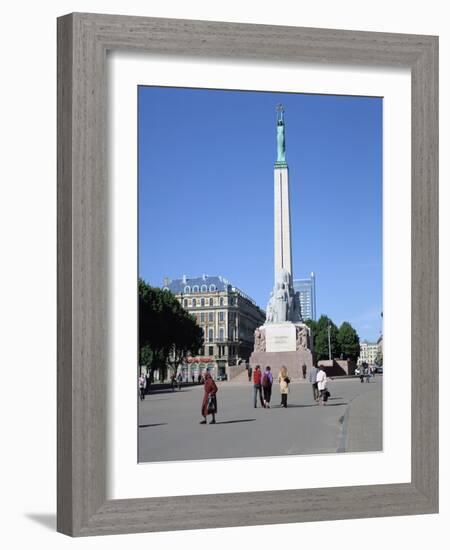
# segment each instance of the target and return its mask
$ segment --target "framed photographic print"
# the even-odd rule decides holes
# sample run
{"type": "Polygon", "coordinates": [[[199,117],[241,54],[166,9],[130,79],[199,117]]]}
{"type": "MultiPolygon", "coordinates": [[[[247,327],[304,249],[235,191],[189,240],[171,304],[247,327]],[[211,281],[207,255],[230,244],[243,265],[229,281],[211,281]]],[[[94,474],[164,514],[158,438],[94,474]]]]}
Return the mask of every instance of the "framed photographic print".
{"type": "Polygon", "coordinates": [[[437,218],[437,37],[71,13],[58,22],[58,531],[74,536],[162,530],[188,529],[438,512],[437,218]]]}

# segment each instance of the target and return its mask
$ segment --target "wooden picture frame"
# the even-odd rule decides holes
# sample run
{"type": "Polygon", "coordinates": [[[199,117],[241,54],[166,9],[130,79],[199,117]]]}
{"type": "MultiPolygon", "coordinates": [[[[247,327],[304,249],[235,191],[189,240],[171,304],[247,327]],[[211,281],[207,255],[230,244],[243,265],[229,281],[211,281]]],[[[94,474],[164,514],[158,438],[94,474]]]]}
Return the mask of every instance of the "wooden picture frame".
{"type": "Polygon", "coordinates": [[[252,525],[430,513],[438,512],[438,37],[380,33],[75,13],[58,18],[58,483],[57,530],[75,536],[252,525]],[[411,483],[223,494],[116,500],[106,499],[106,396],[103,389],[108,365],[108,189],[106,150],[106,51],[124,49],[147,53],[341,64],[385,65],[410,68],[412,86],[412,182],[412,308],[411,483]]]}

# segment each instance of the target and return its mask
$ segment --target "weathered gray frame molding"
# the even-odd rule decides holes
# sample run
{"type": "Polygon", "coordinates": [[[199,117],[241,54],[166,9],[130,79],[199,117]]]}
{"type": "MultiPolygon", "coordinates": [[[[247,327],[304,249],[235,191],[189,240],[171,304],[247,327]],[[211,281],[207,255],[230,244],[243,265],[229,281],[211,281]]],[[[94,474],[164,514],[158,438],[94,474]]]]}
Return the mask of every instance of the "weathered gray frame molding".
{"type": "Polygon", "coordinates": [[[218,527],[432,513],[438,512],[438,37],[424,36],[118,16],[77,13],[58,18],[58,499],[57,522],[59,531],[74,536],[218,527]],[[272,60],[396,66],[410,67],[412,75],[412,482],[400,484],[124,500],[106,500],[106,398],[102,389],[107,370],[108,312],[107,292],[108,214],[108,184],[106,170],[106,51],[123,49],[177,55],[239,57],[272,60]]]}

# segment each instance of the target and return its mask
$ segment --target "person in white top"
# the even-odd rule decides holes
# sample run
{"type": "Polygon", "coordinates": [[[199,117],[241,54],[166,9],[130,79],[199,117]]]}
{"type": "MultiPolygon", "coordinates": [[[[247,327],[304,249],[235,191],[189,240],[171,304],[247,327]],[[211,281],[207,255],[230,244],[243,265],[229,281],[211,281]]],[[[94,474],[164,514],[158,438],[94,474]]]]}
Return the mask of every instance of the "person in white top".
{"type": "Polygon", "coordinates": [[[326,404],[325,393],[327,390],[327,377],[324,369],[323,366],[319,366],[319,372],[317,373],[316,380],[319,392],[319,405],[324,405],[326,404]]]}
{"type": "Polygon", "coordinates": [[[147,382],[145,375],[142,372],[138,380],[138,382],[140,394],[140,400],[144,400],[145,398],[145,393],[147,382]]]}

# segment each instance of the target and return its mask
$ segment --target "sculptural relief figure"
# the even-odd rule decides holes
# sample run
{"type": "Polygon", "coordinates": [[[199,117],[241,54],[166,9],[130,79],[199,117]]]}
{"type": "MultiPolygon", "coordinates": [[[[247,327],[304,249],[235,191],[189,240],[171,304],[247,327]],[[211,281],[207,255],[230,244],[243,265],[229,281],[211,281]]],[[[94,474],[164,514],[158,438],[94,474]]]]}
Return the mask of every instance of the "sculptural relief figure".
{"type": "Polygon", "coordinates": [[[256,329],[254,335],[255,333],[254,344],[254,351],[257,352],[261,351],[261,333],[260,329],[256,329]]]}
{"type": "Polygon", "coordinates": [[[309,342],[309,331],[307,327],[305,326],[297,326],[296,329],[296,350],[298,351],[310,349],[309,342]]]}
{"type": "Polygon", "coordinates": [[[259,328],[255,330],[254,348],[254,352],[264,352],[266,349],[266,345],[265,334],[264,330],[260,330],[259,328]]]}
{"type": "Polygon", "coordinates": [[[266,313],[266,323],[280,323],[289,321],[294,322],[298,322],[301,320],[300,307],[298,296],[294,291],[292,287],[291,278],[290,274],[286,270],[282,269],[277,272],[276,277],[275,285],[268,303],[266,313]]]}
{"type": "Polygon", "coordinates": [[[266,341],[265,332],[266,331],[262,330],[260,332],[261,335],[260,340],[260,350],[261,352],[265,352],[266,350],[266,341]]]}
{"type": "Polygon", "coordinates": [[[266,323],[270,323],[274,322],[273,319],[274,315],[273,302],[273,290],[270,295],[269,301],[267,305],[266,312],[266,323]]]}
{"type": "Polygon", "coordinates": [[[309,347],[308,329],[304,326],[303,326],[300,331],[300,342],[301,348],[306,349],[310,348],[309,347]]]}
{"type": "Polygon", "coordinates": [[[275,303],[274,316],[275,322],[279,323],[284,322],[288,320],[288,294],[285,288],[283,283],[278,283],[275,295],[275,303]]]}
{"type": "Polygon", "coordinates": [[[292,306],[290,316],[290,320],[293,322],[297,323],[302,321],[301,310],[300,300],[299,296],[299,292],[294,292],[293,298],[292,301],[292,306]]]}

